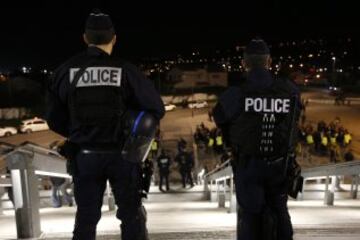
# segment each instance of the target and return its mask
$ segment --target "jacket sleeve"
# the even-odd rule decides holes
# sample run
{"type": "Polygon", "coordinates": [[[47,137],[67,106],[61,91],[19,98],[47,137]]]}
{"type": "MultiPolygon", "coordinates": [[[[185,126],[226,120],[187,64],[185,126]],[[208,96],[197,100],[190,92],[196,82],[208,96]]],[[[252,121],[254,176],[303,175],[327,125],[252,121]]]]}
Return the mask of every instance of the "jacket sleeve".
{"type": "Polygon", "coordinates": [[[220,127],[223,125],[228,124],[235,117],[236,117],[239,112],[239,104],[241,96],[241,91],[240,93],[239,88],[233,87],[231,87],[221,95],[216,105],[213,110],[213,114],[214,120],[217,126],[220,127]]]}
{"type": "Polygon", "coordinates": [[[47,104],[46,119],[50,129],[55,132],[65,137],[69,137],[69,117],[67,103],[63,101],[60,97],[60,84],[62,80],[58,72],[55,72],[48,85],[47,98],[47,104]]]}
{"type": "Polygon", "coordinates": [[[144,76],[136,67],[128,64],[126,66],[126,80],[132,94],[128,94],[129,98],[127,99],[128,105],[132,106],[136,109],[143,110],[147,111],[151,113],[159,120],[164,116],[165,112],[164,105],[161,98],[159,93],[156,90],[154,86],[151,81],[144,76]]]}

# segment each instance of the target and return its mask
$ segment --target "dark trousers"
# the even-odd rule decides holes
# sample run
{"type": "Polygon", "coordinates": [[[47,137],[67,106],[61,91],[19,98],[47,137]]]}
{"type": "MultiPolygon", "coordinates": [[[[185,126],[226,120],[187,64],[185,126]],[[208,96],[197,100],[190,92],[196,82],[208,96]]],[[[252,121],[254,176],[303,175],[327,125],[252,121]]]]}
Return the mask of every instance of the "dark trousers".
{"type": "Polygon", "coordinates": [[[194,186],[192,174],[191,170],[187,169],[182,169],[184,170],[180,170],[181,178],[182,176],[182,184],[185,189],[187,183],[189,182],[191,186],[194,186]]]}
{"type": "Polygon", "coordinates": [[[268,166],[263,159],[249,158],[245,166],[235,166],[234,171],[236,192],[237,200],[241,210],[237,213],[240,215],[240,223],[238,227],[238,240],[261,240],[268,239],[263,236],[273,233],[268,233],[269,225],[267,219],[272,218],[277,222],[272,229],[276,232],[277,238],[272,240],[292,240],[293,231],[290,217],[287,206],[287,185],[283,172],[283,166],[268,166]]]}
{"type": "Polygon", "coordinates": [[[89,154],[80,152],[76,158],[77,173],[74,177],[74,194],[77,204],[77,208],[75,226],[73,234],[73,240],[95,240],[96,236],[96,226],[101,217],[101,209],[103,202],[103,196],[106,186],[107,179],[109,180],[115,199],[116,204],[118,208],[116,216],[121,222],[122,240],[147,240],[146,219],[145,209],[142,206],[140,194],[141,182],[141,169],[139,164],[135,164],[121,159],[118,153],[93,153],[89,154]]]}
{"type": "Polygon", "coordinates": [[[162,187],[165,180],[166,190],[169,191],[169,172],[164,172],[160,171],[160,178],[159,189],[162,190],[162,187]]]}

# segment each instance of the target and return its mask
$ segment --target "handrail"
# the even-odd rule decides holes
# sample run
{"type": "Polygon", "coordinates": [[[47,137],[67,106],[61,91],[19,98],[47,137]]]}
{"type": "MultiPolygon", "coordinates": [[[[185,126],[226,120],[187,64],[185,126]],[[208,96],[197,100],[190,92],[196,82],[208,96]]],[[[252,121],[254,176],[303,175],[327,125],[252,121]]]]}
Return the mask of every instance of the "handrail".
{"type": "MultiPolygon", "coordinates": [[[[333,205],[334,203],[335,184],[337,176],[352,176],[353,180],[352,181],[351,188],[350,192],[353,199],[356,199],[357,197],[358,186],[360,182],[360,160],[357,160],[349,162],[335,164],[331,164],[319,166],[308,168],[303,169],[301,174],[304,179],[304,186],[308,180],[315,178],[326,178],[325,186],[324,203],[328,205],[333,205]],[[329,187],[331,179],[331,189],[329,187]]],[[[232,166],[229,166],[229,161],[226,161],[218,167],[208,173],[204,175],[205,183],[205,191],[207,191],[211,199],[211,186],[214,181],[218,188],[219,182],[224,182],[230,179],[230,187],[232,187],[232,183],[234,182],[232,170],[232,166]],[[208,186],[209,182],[211,184],[208,186]]],[[[217,190],[217,199],[219,199],[219,191],[217,190]]],[[[304,193],[300,196],[303,198],[304,193]]]]}
{"type": "Polygon", "coordinates": [[[219,166],[214,169],[208,173],[204,175],[205,178],[208,177],[213,174],[223,169],[229,165],[231,160],[228,160],[226,161],[219,166]]]}
{"type": "Polygon", "coordinates": [[[303,169],[302,171],[302,175],[304,178],[315,177],[327,176],[336,175],[347,175],[360,174],[360,160],[355,160],[353,161],[335,164],[330,164],[324,165],[308,168],[303,169]]]}

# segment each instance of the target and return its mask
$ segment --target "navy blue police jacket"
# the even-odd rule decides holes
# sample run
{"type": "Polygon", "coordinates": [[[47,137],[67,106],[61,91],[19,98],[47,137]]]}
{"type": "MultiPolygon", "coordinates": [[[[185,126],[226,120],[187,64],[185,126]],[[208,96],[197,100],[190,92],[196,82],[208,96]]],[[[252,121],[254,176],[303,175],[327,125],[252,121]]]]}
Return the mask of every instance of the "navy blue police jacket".
{"type": "MultiPolygon", "coordinates": [[[[213,115],[215,123],[219,127],[223,130],[224,138],[225,142],[229,144],[229,135],[228,128],[231,123],[244,112],[244,107],[241,100],[246,95],[245,88],[247,91],[258,90],[265,90],[271,87],[274,81],[275,81],[270,71],[260,68],[258,69],[254,69],[246,73],[244,77],[239,85],[230,87],[220,96],[218,101],[216,105],[213,110],[213,115]]],[[[296,96],[296,99],[300,99],[300,93],[297,87],[294,83],[289,80],[285,79],[277,79],[277,81],[282,81],[281,84],[285,84],[289,92],[292,96],[296,96]]],[[[295,105],[300,109],[300,105],[299,103],[295,105]]],[[[300,112],[297,109],[296,112],[300,112]]]]}
{"type": "Polygon", "coordinates": [[[100,131],[104,142],[114,141],[114,131],[117,126],[94,126],[90,129],[87,129],[84,135],[84,131],[80,131],[81,123],[75,121],[71,121],[69,106],[70,84],[71,73],[71,69],[80,69],[87,62],[96,62],[96,66],[112,69],[120,69],[117,76],[115,72],[113,73],[108,70],[102,75],[109,77],[114,76],[120,89],[119,96],[127,109],[130,109],[149,112],[159,120],[163,117],[165,112],[163,103],[159,94],[156,90],[151,82],[135,66],[131,64],[113,57],[97,47],[90,46],[87,50],[72,58],[56,69],[49,83],[48,90],[46,119],[51,130],[67,138],[72,142],[79,144],[91,143],[98,136],[100,131]]]}

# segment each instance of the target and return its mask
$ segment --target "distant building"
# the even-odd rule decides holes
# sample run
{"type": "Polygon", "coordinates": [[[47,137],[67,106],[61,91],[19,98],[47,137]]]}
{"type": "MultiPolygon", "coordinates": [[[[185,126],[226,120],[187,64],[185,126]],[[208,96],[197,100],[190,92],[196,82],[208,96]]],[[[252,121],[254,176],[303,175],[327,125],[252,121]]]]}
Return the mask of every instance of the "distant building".
{"type": "Polygon", "coordinates": [[[167,80],[169,83],[173,83],[175,88],[193,88],[191,87],[197,88],[204,87],[217,86],[226,87],[228,84],[228,73],[223,70],[223,69],[215,67],[207,67],[203,68],[193,67],[175,67],[168,72],[167,76],[167,80]]]}

